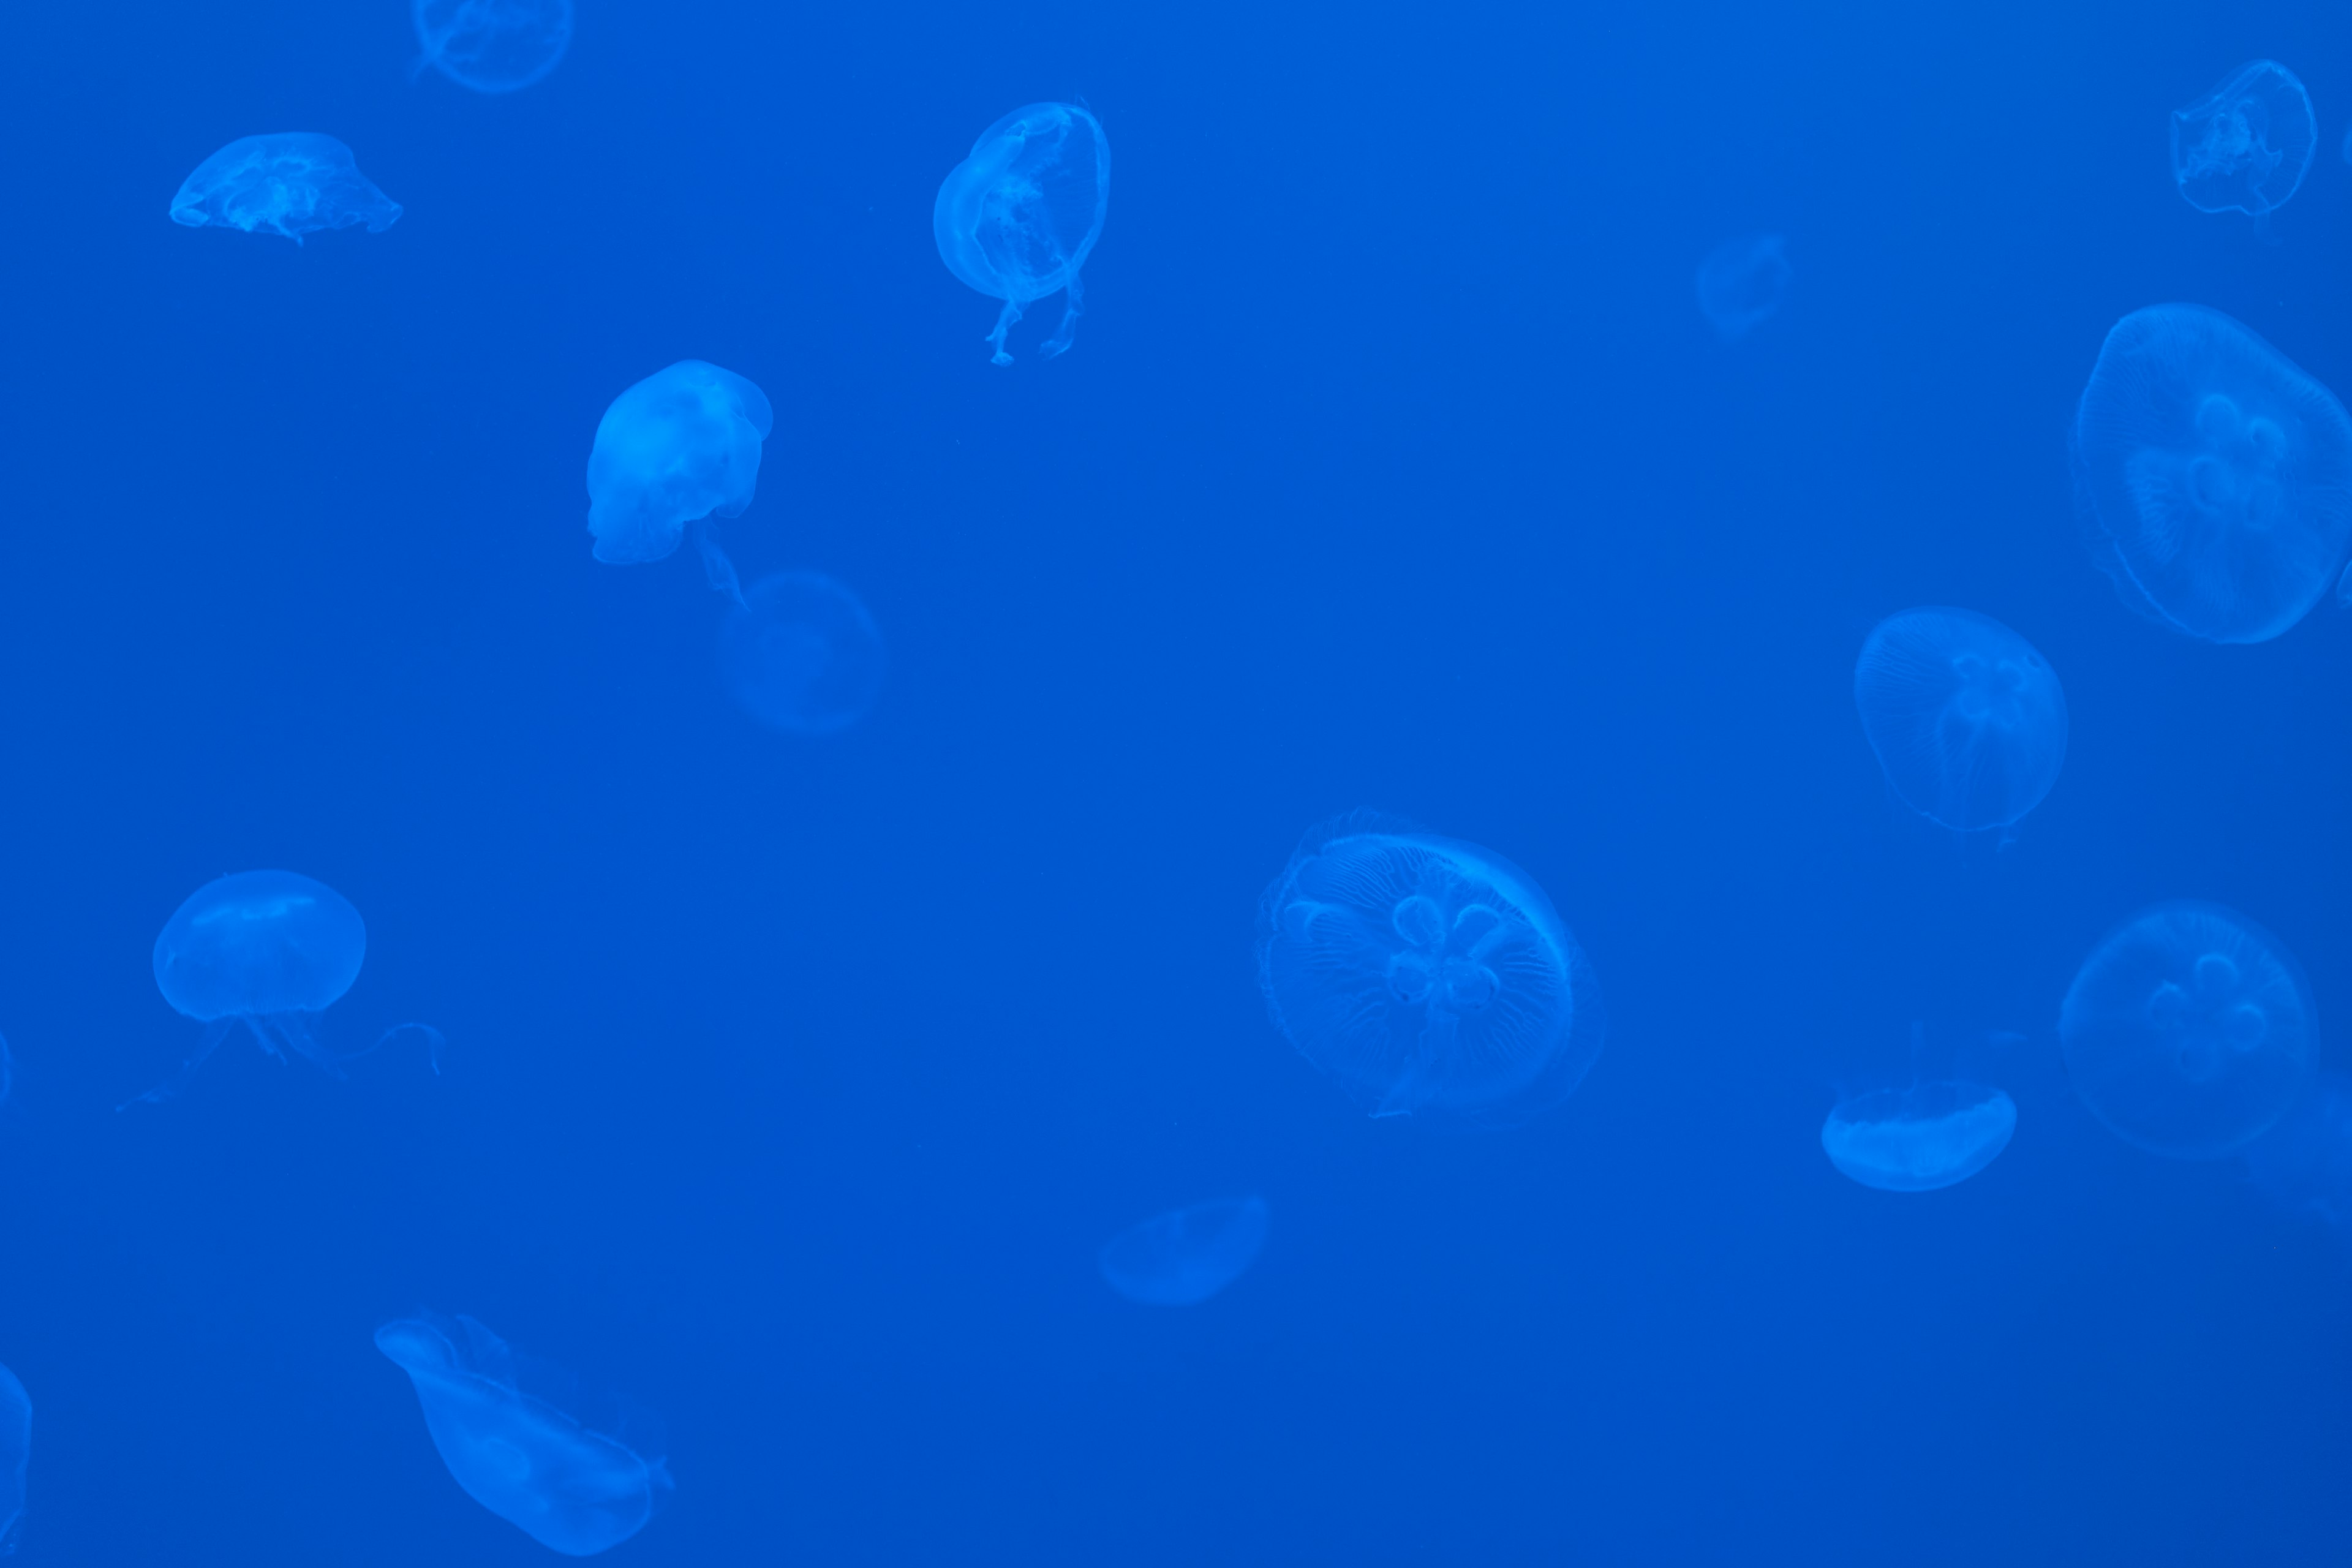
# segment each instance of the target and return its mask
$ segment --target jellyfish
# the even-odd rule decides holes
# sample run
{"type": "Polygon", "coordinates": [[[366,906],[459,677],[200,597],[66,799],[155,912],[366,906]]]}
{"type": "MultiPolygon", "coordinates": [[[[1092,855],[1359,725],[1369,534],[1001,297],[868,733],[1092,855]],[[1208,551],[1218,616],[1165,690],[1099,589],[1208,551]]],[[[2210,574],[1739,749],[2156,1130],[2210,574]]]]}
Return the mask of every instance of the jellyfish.
{"type": "Polygon", "coordinates": [[[2317,1046],[2314,1005],[2308,985],[2292,955],[2247,917],[2218,905],[2175,901],[2142,911],[2105,938],[2084,963],[2063,1000],[2058,1030],[2073,1088],[2095,1116],[2118,1135],[2150,1152],[2179,1159],[2205,1160],[2231,1154],[2260,1136],[2284,1114],[2314,1076],[2317,1046]]]}
{"type": "Polygon", "coordinates": [[[948,174],[937,195],[934,211],[935,239],[942,260],[957,278],[984,295],[1005,301],[988,341],[996,365],[1013,363],[1004,342],[1010,327],[1023,319],[1024,305],[1065,290],[1066,310],[1054,336],[1038,346],[1040,357],[1053,357],[1068,349],[1083,303],[1080,270],[1100,234],[1107,209],[1110,156],[1103,129],[1087,110],[1066,103],[1037,103],[1020,108],[997,121],[977,140],[969,157],[948,174]]]}
{"type": "Polygon", "coordinates": [[[578,1558],[599,1553],[637,1534],[674,1489],[664,1457],[643,1455],[622,1436],[593,1428],[562,1408],[518,1386],[515,1359],[505,1342],[473,1318],[429,1315],[387,1322],[374,1332],[377,1348],[411,1375],[435,1447],[459,1486],[478,1502],[552,1550],[578,1558]]]}
{"type": "Polygon", "coordinates": [[[1426,1112],[1489,1126],[1514,1121],[1567,1098],[1599,1055],[1605,1033],[1598,987],[1585,957],[1538,885],[1510,863],[1480,846],[1432,835],[1381,813],[1358,812],[1312,828],[1261,901],[1258,974],[1275,1022],[1297,1049],[1377,1118],[1426,1112]]]}
{"type": "Polygon", "coordinates": [[[887,656],[878,630],[866,608],[849,590],[827,576],[812,573],[786,573],[765,578],[750,588],[721,626],[718,649],[723,682],[747,713],[762,723],[790,734],[813,737],[835,734],[854,725],[874,705],[886,672],[887,656]]]}
{"type": "Polygon", "coordinates": [[[1772,232],[1739,236],[1719,245],[1700,263],[1695,282],[1701,311],[1727,342],[1740,340],[1780,310],[1794,273],[1785,255],[1785,237],[1772,232]]]}
{"type": "Polygon", "coordinates": [[[1143,1305],[1189,1307],[1222,1291],[1249,1268],[1264,1246],[1270,1224],[1270,1211],[1263,1197],[1252,1196],[1202,1204],[1162,1214],[1123,1231],[1101,1248],[1097,1261],[1104,1279],[1118,1294],[1143,1305]]]}
{"type": "Polygon", "coordinates": [[[1902,611],[1882,621],[1867,637],[1854,671],[1854,694],[1863,727],[1893,789],[1911,808],[1940,826],[1963,833],[2010,826],[2039,805],[2058,777],[2065,750],[2069,722],[2063,690],[2050,665],[2030,643],[2004,625],[1969,610],[1930,606],[1902,611]]]}
{"type": "Polygon", "coordinates": [[[1825,1120],[1820,1135],[1825,1152],[1839,1171],[1863,1185],[1891,1192],[1926,1192],[1958,1184],[1987,1168],[2008,1145],[2017,1121],[2014,1102],[2002,1090],[1958,1081],[1931,1081],[1903,1089],[1884,1089],[1858,1096],[1837,1106],[1825,1120]]]}
{"type": "Polygon", "coordinates": [[[2240,68],[2206,97],[2171,115],[2171,163],[2183,198],[2199,210],[2210,214],[2236,210],[2261,219],[2291,198],[2302,184],[2318,142],[2315,116],[2305,85],[2287,68],[2271,60],[2256,60],[2240,68]]]}
{"type": "Polygon", "coordinates": [[[486,94],[510,92],[532,85],[549,74],[561,60],[572,38],[572,0],[413,0],[413,21],[423,52],[417,70],[429,64],[460,85],[486,94]]]}
{"type": "Polygon", "coordinates": [[[2254,643],[2276,637],[2297,623],[2333,582],[2352,543],[2352,420],[2331,392],[2239,322],[2207,308],[2174,303],[2135,310],[2110,331],[2080,401],[2074,436],[2074,468],[2086,536],[2099,563],[2132,609],[2176,630],[2217,643],[2254,643]]]}
{"type": "Polygon", "coordinates": [[[300,245],[306,234],[363,225],[370,233],[382,233],[398,220],[404,211],[358,170],[351,148],[333,137],[310,132],[248,136],[231,142],[206,159],[186,178],[170,205],[172,221],[191,227],[215,226],[278,233],[300,245]]]}
{"type": "Polygon", "coordinates": [[[588,522],[596,560],[619,565],[664,560],[675,552],[691,524],[710,584],[740,605],[744,602],[735,570],[714,536],[709,519],[739,517],[753,500],[763,442],[772,428],[772,406],[758,386],[742,376],[697,359],[677,363],[629,387],[614,399],[599,423],[586,472],[592,504],[588,522]]]}
{"type": "Polygon", "coordinates": [[[16,1547],[26,1498],[26,1478],[29,1451],[32,1410],[29,1398],[20,1381],[8,1367],[0,1364],[0,1554],[13,1554],[16,1547]]]}
{"type": "Polygon", "coordinates": [[[2339,1231],[2352,1231],[2352,1077],[2332,1071],[2318,1073],[2311,1086],[2270,1129],[2246,1145],[2241,1153],[2254,1186],[2288,1211],[2313,1216],[2339,1231]]]}

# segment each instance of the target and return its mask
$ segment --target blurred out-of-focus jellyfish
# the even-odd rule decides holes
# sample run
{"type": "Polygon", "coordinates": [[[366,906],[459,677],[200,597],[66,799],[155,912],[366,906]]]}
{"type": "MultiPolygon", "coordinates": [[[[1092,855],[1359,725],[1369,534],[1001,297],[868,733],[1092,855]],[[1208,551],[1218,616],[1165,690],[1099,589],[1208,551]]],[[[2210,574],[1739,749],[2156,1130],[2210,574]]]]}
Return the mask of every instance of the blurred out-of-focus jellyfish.
{"type": "Polygon", "coordinates": [[[2314,1216],[2340,1230],[2352,1232],[2352,1077],[2332,1071],[2318,1073],[2311,1086],[2271,1129],[2246,1145],[2241,1152],[2254,1185],[2287,1210],[2314,1216]]]}
{"type": "Polygon", "coordinates": [[[1540,888],[1522,871],[1483,847],[1436,836],[1381,814],[1360,811],[1312,828],[1261,901],[1258,973],[1275,1021],[1297,1049],[1377,1118],[1425,1112],[1491,1125],[1514,1121],[1568,1097],[1601,1052],[1604,1031],[1599,988],[1589,963],[1540,888]]]}
{"type": "Polygon", "coordinates": [[[934,207],[935,240],[943,262],[956,277],[981,293],[1005,302],[988,341],[995,364],[1013,363],[1004,342],[1010,326],[1023,319],[1024,305],[1065,290],[1066,310],[1055,334],[1036,350],[1041,357],[1055,356],[1068,348],[1084,303],[1080,271],[1100,234],[1107,210],[1110,155],[1104,130],[1087,109],[1066,103],[1036,103],[1015,110],[992,125],[940,185],[934,207]]]}
{"type": "Polygon", "coordinates": [[[1854,694],[1863,727],[1892,788],[1910,807],[1941,826],[1963,833],[2008,826],[2041,803],[2059,775],[2067,742],[2068,715],[2060,682],[2045,659],[2028,641],[2002,624],[1967,609],[1930,606],[1901,611],[1880,623],[1866,638],[1854,672],[1854,694]]]}
{"type": "Polygon", "coordinates": [[[2284,204],[2300,188],[2318,144],[2315,116],[2305,87],[2288,68],[2271,60],[2256,60],[2240,68],[2206,97],[2171,114],[2171,162],[2179,189],[2191,205],[2209,214],[2234,210],[2260,218],[2284,204]]]}
{"type": "Polygon", "coordinates": [[[621,1436],[593,1428],[554,1404],[518,1386],[516,1359],[503,1340],[471,1317],[430,1315],[386,1322],[374,1332],[378,1349],[411,1375],[434,1444],[459,1487],[483,1506],[560,1553],[583,1558],[604,1551],[637,1534],[674,1489],[663,1456],[642,1454],[621,1436]]]}
{"type": "Polygon", "coordinates": [[[1726,342],[1738,341],[1778,311],[1794,275],[1785,253],[1785,237],[1773,232],[1742,235],[1720,244],[1701,262],[1696,276],[1696,295],[1703,313],[1726,342]]]}
{"type": "Polygon", "coordinates": [[[187,177],[171,203],[172,221],[191,227],[214,226],[278,233],[300,245],[306,234],[363,225],[370,233],[382,233],[398,220],[404,211],[358,170],[351,148],[333,137],[309,132],[241,137],[209,156],[187,177]]]}
{"type": "Polygon", "coordinates": [[[21,1383],[9,1368],[0,1364],[0,1555],[16,1552],[26,1499],[26,1479],[30,1444],[32,1411],[29,1398],[21,1383]]]}
{"type": "Polygon", "coordinates": [[[1881,1089],[1841,1103],[1828,1116],[1820,1133],[1823,1148],[1837,1169],[1860,1184],[1891,1192],[1925,1192],[1957,1184],[1986,1168],[2008,1145],[2016,1123],[2016,1109],[2009,1095],[1998,1089],[1958,1081],[1933,1081],[1901,1089],[1881,1089]]]}
{"type": "Polygon", "coordinates": [[[1270,1224],[1270,1211],[1263,1197],[1254,1196],[1201,1204],[1162,1214],[1122,1232],[1101,1248],[1097,1263],[1106,1280],[1119,1295],[1144,1305],[1181,1306],[1196,1304],[1218,1293],[1245,1271],[1265,1245],[1270,1224]]]}
{"type": "Polygon", "coordinates": [[[864,604],[838,582],[815,573],[785,573],[754,583],[721,626],[719,647],[721,678],[741,708],[759,721],[789,734],[814,737],[838,733],[855,724],[874,705],[887,671],[887,655],[878,629],[864,604]]]}
{"type": "Polygon", "coordinates": [[[2087,542],[2127,606],[2176,630],[2219,643],[2253,643],[2277,637],[2298,622],[2334,581],[2352,545],[2352,420],[2330,391],[2238,321],[2200,305],[2172,304],[2135,310],[2110,331],[2080,401],[2074,436],[2074,467],[2087,542]]]}
{"type": "Polygon", "coordinates": [[[743,603],[736,571],[716,541],[708,519],[739,517],[753,500],[763,441],[772,429],[772,405],[757,385],[740,375],[698,360],[681,361],[634,384],[614,399],[599,423],[587,468],[593,556],[610,564],[657,562],[674,552],[692,524],[711,586],[743,603]]]}
{"type": "Polygon", "coordinates": [[[2084,963],[2062,1005],[2059,1032],[2070,1081],[2093,1114],[2125,1140],[2154,1153],[2179,1159],[2218,1159],[2252,1142],[2281,1118],[2308,1085],[2315,1068],[2317,1040],[2312,994],[2294,956],[2246,917],[2219,905],[2177,901],[2144,910],[2105,938],[2084,963]]]}
{"type": "Polygon", "coordinates": [[[413,21],[423,53],[418,69],[428,64],[465,87],[485,93],[507,93],[532,85],[549,74],[561,60],[572,38],[573,0],[413,0],[413,21]]]}

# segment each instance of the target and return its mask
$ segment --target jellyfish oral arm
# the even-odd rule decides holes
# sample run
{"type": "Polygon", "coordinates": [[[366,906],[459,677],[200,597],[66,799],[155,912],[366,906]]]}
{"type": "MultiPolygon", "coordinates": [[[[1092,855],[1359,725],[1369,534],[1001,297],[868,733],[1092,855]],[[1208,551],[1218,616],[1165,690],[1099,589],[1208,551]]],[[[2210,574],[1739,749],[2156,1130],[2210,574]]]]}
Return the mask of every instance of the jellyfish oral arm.
{"type": "Polygon", "coordinates": [[[748,609],[737,570],[720,545],[708,519],[694,521],[691,531],[710,586],[730,598],[738,608],[748,609]]]}
{"type": "Polygon", "coordinates": [[[992,348],[992,364],[1005,365],[1013,363],[1013,358],[1004,347],[1009,328],[1024,318],[1019,301],[1007,298],[992,331],[985,340],[992,348]]]}
{"type": "Polygon", "coordinates": [[[1076,321],[1083,310],[1083,295],[1080,275],[1073,270],[1066,284],[1065,313],[1053,336],[1038,347],[1039,357],[1048,358],[1059,355],[1071,346],[1076,321]]]}
{"type": "Polygon", "coordinates": [[[173,1076],[163,1083],[116,1106],[118,1112],[135,1103],[160,1103],[176,1095],[188,1079],[214,1052],[232,1030],[236,1021],[233,1016],[210,1020],[197,1047],[173,1076]]]}
{"type": "Polygon", "coordinates": [[[1410,1114],[1430,1102],[1441,1081],[1441,1068],[1456,1047],[1460,1024],[1454,1014],[1442,1006],[1430,1005],[1411,1061],[1370,1114],[1376,1119],[1410,1114]]]}

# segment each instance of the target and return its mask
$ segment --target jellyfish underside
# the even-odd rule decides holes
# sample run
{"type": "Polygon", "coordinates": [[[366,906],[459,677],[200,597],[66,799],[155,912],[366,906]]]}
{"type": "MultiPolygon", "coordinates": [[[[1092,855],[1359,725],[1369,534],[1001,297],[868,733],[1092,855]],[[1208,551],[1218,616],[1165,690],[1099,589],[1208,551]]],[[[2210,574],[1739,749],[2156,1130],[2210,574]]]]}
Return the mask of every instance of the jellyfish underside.
{"type": "Polygon", "coordinates": [[[2195,960],[2189,987],[2167,979],[2155,986],[2146,1001],[2149,1024],[2163,1036],[2179,1076],[2191,1083],[2207,1083],[2221,1076],[2231,1060],[2259,1047],[2268,1034],[2269,1019],[2259,1002],[2241,998],[2242,974],[2239,964],[2225,953],[2208,952],[2195,960]]]}
{"type": "Polygon", "coordinates": [[[1927,1192],[1954,1185],[1981,1172],[2006,1148],[2017,1121],[2014,1103],[2002,1091],[1956,1081],[1937,1081],[1902,1090],[1880,1090],[1839,1106],[1824,1122],[1821,1142],[1840,1173],[1864,1185],[1889,1192],[1927,1192]]]}

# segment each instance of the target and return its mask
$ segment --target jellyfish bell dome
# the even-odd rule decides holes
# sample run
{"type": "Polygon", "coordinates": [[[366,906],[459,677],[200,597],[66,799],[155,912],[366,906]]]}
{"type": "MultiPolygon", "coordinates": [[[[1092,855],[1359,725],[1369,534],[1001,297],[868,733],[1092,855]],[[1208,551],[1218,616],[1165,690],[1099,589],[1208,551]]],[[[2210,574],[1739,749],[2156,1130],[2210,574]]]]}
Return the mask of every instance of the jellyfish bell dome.
{"type": "Polygon", "coordinates": [[[2049,663],[2029,641],[2003,624],[1970,610],[1924,605],[1895,613],[1873,628],[1857,660],[1853,690],[1864,730],[1892,788],[1914,811],[1944,827],[1964,833],[2011,826],[2036,807],[2053,786],[2064,761],[2069,721],[2063,689],[2049,663]]]}
{"type": "Polygon", "coordinates": [[[1840,1172],[1863,1185],[1891,1192],[1926,1192],[1958,1184],[1985,1169],[2006,1149],[2016,1125],[2014,1102],[2002,1090],[1960,1081],[1932,1081],[1900,1089],[1881,1089],[1843,1102],[1826,1118],[1820,1135],[1826,1154],[1840,1172]]]}
{"type": "Polygon", "coordinates": [[[1054,335],[1037,348],[1042,358],[1066,351],[1084,305],[1082,269],[1100,234],[1107,213],[1110,153],[1101,124],[1086,108],[1069,103],[1044,102],[1026,105],[1000,118],[978,137],[969,156],[944,178],[934,203],[934,236],[942,262],[956,278],[982,294],[1004,302],[990,337],[994,364],[1013,363],[1004,346],[1007,331],[1023,318],[1023,307],[1058,291],[1066,291],[1065,314],[1054,335]]]}
{"type": "Polygon", "coordinates": [[[356,909],[334,889],[309,877],[283,870],[256,870],[226,875],[195,890],[177,909],[156,938],[152,959],[156,980],[164,997],[178,1012],[199,1021],[322,1012],[343,995],[357,978],[365,954],[365,925],[356,909]]]}

